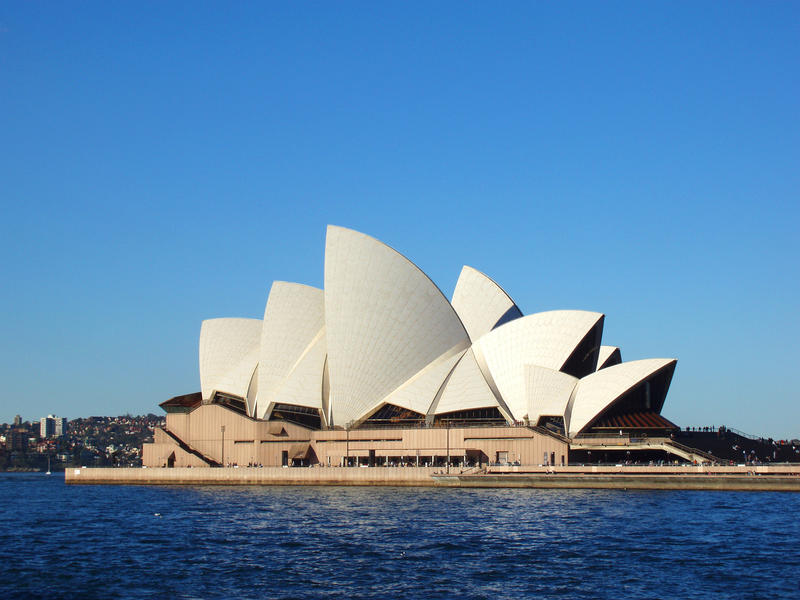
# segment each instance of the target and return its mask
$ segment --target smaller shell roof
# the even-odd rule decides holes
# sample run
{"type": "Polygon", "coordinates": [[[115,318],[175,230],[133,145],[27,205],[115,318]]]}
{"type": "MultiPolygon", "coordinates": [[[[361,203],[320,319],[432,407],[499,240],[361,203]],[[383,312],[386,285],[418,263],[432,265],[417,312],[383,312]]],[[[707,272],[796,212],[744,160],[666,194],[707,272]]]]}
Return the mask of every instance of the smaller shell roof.
{"type": "Polygon", "coordinates": [[[203,321],[200,334],[199,353],[199,362],[202,396],[207,401],[211,399],[214,392],[219,391],[243,398],[247,396],[252,376],[258,362],[262,321],[258,319],[234,318],[220,318],[203,321]]]}
{"type": "Polygon", "coordinates": [[[565,413],[565,426],[570,437],[577,435],[599,415],[639,385],[654,378],[666,370],[670,378],[678,360],[662,358],[663,359],[647,359],[623,363],[602,369],[581,379],[572,394],[565,413]]]}
{"type": "Polygon", "coordinates": [[[516,420],[522,420],[527,412],[526,384],[524,365],[536,365],[558,371],[563,368],[575,350],[590,333],[602,327],[603,315],[595,312],[572,310],[557,310],[532,314],[507,323],[488,333],[474,344],[475,353],[479,365],[485,365],[488,373],[484,372],[487,382],[496,389],[516,420]]]}
{"type": "Polygon", "coordinates": [[[611,346],[601,346],[598,353],[597,368],[598,371],[603,368],[622,363],[620,347],[611,346]]]}
{"type": "Polygon", "coordinates": [[[263,419],[271,404],[278,402],[278,393],[286,384],[297,364],[319,337],[325,323],[324,316],[324,290],[302,284],[280,281],[274,281],[271,287],[265,309],[262,331],[260,337],[260,361],[258,375],[258,403],[259,417],[263,419]]]}
{"type": "Polygon", "coordinates": [[[493,329],[504,323],[521,317],[522,313],[506,292],[495,282],[485,274],[471,267],[465,265],[462,269],[454,291],[451,304],[457,313],[472,340],[476,340],[493,329]]]}

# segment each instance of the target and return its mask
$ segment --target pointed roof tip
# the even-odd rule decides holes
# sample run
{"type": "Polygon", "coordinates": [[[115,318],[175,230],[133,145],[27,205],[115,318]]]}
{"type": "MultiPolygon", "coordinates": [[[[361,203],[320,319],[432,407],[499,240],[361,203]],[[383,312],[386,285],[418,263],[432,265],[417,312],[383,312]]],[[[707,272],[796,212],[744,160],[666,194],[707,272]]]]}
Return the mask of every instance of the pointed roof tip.
{"type": "Polygon", "coordinates": [[[494,279],[482,271],[476,268],[469,265],[463,265],[459,277],[465,273],[473,273],[478,275],[484,278],[496,286],[512,303],[517,305],[503,287],[498,284],[494,279]]]}
{"type": "Polygon", "coordinates": [[[270,291],[277,287],[282,287],[286,286],[289,287],[293,287],[308,288],[314,290],[322,291],[322,289],[317,287],[306,284],[296,282],[280,280],[274,280],[270,286],[270,291]]]}
{"type": "Polygon", "coordinates": [[[326,237],[325,235],[326,242],[326,246],[330,237],[335,234],[351,232],[354,233],[361,233],[354,230],[344,227],[332,224],[326,224],[326,237]]]}
{"type": "Polygon", "coordinates": [[[358,230],[351,228],[333,224],[326,224],[326,233],[337,232],[356,234],[374,239],[376,239],[358,230]]]}
{"type": "Polygon", "coordinates": [[[627,370],[636,366],[643,366],[647,363],[655,364],[660,363],[658,367],[653,368],[654,372],[670,366],[677,364],[678,358],[646,358],[644,359],[638,359],[630,361],[625,361],[605,367],[599,371],[596,371],[587,375],[581,379],[592,378],[600,373],[610,371],[614,372],[622,370],[627,370]]]}
{"type": "Polygon", "coordinates": [[[385,247],[396,253],[416,266],[407,256],[392,246],[373,236],[358,230],[346,227],[336,225],[328,224],[326,231],[326,251],[329,241],[329,239],[332,234],[368,240],[385,247]]]}
{"type": "Polygon", "coordinates": [[[526,315],[526,317],[530,317],[538,315],[552,315],[554,316],[561,313],[564,314],[581,314],[592,315],[597,321],[601,318],[605,318],[606,314],[599,312],[580,309],[553,309],[555,310],[542,311],[526,315]]]}
{"type": "Polygon", "coordinates": [[[214,318],[203,319],[201,322],[201,326],[207,323],[214,323],[226,321],[229,323],[235,322],[254,321],[262,321],[262,319],[251,317],[212,317],[214,318]]]}

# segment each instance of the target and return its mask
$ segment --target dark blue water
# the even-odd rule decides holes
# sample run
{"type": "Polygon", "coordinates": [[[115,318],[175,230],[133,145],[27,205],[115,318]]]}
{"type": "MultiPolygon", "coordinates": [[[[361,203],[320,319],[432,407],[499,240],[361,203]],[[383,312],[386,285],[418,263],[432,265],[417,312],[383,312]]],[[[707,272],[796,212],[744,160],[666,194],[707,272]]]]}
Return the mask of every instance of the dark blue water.
{"type": "Polygon", "coordinates": [[[384,488],[168,487],[64,486],[63,476],[0,474],[0,598],[432,598],[487,599],[524,597],[718,599],[800,598],[800,494],[719,492],[534,490],[467,490],[384,488]]]}

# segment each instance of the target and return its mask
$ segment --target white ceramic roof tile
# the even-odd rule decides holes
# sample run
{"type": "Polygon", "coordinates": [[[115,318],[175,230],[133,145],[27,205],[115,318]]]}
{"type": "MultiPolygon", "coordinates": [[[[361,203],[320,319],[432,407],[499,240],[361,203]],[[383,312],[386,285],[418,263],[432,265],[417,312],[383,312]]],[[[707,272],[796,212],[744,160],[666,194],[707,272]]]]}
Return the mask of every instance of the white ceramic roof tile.
{"type": "Polygon", "coordinates": [[[578,381],[577,378],[562,372],[547,368],[534,365],[528,365],[524,366],[526,381],[526,391],[528,407],[528,416],[531,423],[535,425],[541,416],[558,416],[563,417],[571,394],[578,381]]]}
{"type": "Polygon", "coordinates": [[[454,352],[450,352],[429,364],[424,369],[408,380],[399,388],[386,397],[385,402],[409,409],[422,414],[427,414],[436,396],[445,380],[464,353],[464,349],[454,352]]]}
{"type": "Polygon", "coordinates": [[[487,383],[477,363],[472,349],[469,349],[458,363],[447,381],[443,391],[434,410],[434,414],[442,414],[456,411],[481,408],[489,408],[499,406],[497,399],[487,383]]]}

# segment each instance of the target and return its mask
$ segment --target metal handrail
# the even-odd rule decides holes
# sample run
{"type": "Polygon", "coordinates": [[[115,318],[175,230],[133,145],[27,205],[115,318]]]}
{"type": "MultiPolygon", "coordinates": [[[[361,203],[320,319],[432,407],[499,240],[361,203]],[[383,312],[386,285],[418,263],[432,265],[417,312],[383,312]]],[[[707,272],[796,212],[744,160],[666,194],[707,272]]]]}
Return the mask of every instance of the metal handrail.
{"type": "Polygon", "coordinates": [[[577,435],[572,438],[573,440],[578,439],[588,439],[609,438],[607,439],[616,438],[622,439],[626,438],[630,438],[631,436],[629,432],[625,432],[621,435],[612,433],[581,433],[577,435]]]}
{"type": "Polygon", "coordinates": [[[536,425],[529,425],[527,428],[532,430],[543,435],[547,435],[553,437],[567,443],[571,442],[569,438],[559,433],[543,427],[536,425]]]}
{"type": "Polygon", "coordinates": [[[708,452],[703,451],[696,448],[690,447],[679,443],[672,439],[666,438],[665,440],[667,444],[672,445],[686,452],[700,456],[708,460],[713,461],[720,461],[721,459],[708,452]]]}
{"type": "Polygon", "coordinates": [[[763,437],[759,436],[752,435],[736,429],[734,428],[726,427],[725,430],[733,433],[737,435],[754,441],[759,440],[763,440],[763,437]]]}
{"type": "MultiPolygon", "coordinates": [[[[586,436],[586,441],[590,441],[591,439],[606,440],[610,443],[616,442],[622,445],[628,446],[655,445],[663,445],[672,446],[689,454],[695,455],[708,461],[715,462],[721,461],[721,459],[707,452],[677,442],[673,439],[665,437],[639,437],[635,438],[631,436],[586,436]]],[[[582,438],[576,438],[573,442],[580,442],[582,438]]]]}

